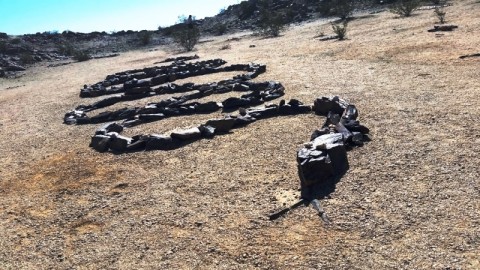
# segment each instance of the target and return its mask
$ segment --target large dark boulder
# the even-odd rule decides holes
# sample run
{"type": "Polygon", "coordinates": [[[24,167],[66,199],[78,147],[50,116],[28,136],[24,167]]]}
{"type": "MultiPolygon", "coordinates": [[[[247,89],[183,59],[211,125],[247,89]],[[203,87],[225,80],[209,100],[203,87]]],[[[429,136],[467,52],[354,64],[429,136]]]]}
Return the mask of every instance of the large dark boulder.
{"type": "Polygon", "coordinates": [[[146,150],[171,150],[177,148],[179,144],[179,140],[174,140],[172,137],[168,136],[152,134],[146,141],[146,150]]]}
{"type": "Polygon", "coordinates": [[[186,140],[193,140],[201,138],[201,134],[202,134],[199,128],[197,127],[196,127],[188,129],[175,131],[171,133],[171,137],[174,139],[177,139],[185,141],[186,140]]]}
{"type": "Polygon", "coordinates": [[[347,108],[348,104],[347,102],[341,99],[337,96],[333,97],[329,97],[331,98],[325,97],[317,98],[314,102],[313,111],[318,115],[327,116],[329,112],[332,112],[336,114],[342,115],[345,109],[347,108]]]}
{"type": "Polygon", "coordinates": [[[216,132],[224,133],[230,131],[233,127],[235,123],[235,119],[231,118],[226,118],[224,119],[212,119],[207,121],[206,125],[211,126],[215,128],[216,132]]]}
{"type": "Polygon", "coordinates": [[[95,135],[91,138],[91,142],[89,146],[93,148],[97,151],[100,152],[104,152],[108,151],[109,147],[110,136],[97,134],[99,135],[95,135]]]}

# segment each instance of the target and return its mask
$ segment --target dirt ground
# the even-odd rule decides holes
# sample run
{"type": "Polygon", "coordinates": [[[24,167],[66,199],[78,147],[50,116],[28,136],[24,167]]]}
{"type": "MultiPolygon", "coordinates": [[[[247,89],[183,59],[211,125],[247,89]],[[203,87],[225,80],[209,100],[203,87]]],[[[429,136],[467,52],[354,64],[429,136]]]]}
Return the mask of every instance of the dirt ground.
{"type": "MultiPolygon", "coordinates": [[[[41,66],[30,69],[24,77],[8,80],[0,79],[0,269],[411,269],[480,269],[480,121],[480,57],[459,59],[462,54],[480,53],[480,2],[459,0],[446,9],[448,22],[460,25],[454,32],[428,33],[436,20],[432,10],[423,10],[408,18],[398,18],[393,13],[360,14],[350,22],[346,41],[319,41],[314,38],[320,33],[331,34],[331,26],[324,20],[290,27],[281,37],[264,39],[245,33],[219,37],[199,45],[196,52],[203,59],[224,58],[229,64],[255,62],[267,64],[267,72],[258,77],[257,81],[274,80],[282,82],[286,89],[286,98],[297,98],[310,104],[318,96],[338,95],[357,105],[360,112],[360,121],[371,129],[372,142],[348,152],[350,169],[337,185],[334,194],[320,201],[333,223],[326,225],[311,207],[301,207],[272,222],[267,215],[294,203],[299,195],[295,156],[297,151],[324,119],[314,115],[280,117],[258,122],[211,140],[201,140],[174,151],[152,151],[118,155],[94,152],[88,145],[96,125],[67,126],[62,123],[64,113],[80,104],[90,104],[94,99],[83,100],[78,97],[81,86],[102,80],[106,75],[129,69],[146,67],[178,52],[159,46],[157,51],[133,51],[115,58],[101,59],[52,68],[41,66]],[[241,37],[239,41],[226,41],[233,36],[241,37]],[[232,49],[220,50],[224,44],[230,44],[232,49]]],[[[135,127],[127,135],[149,132],[161,133],[198,124],[221,115],[217,114],[172,118],[135,127]]],[[[196,83],[222,80],[233,75],[223,73],[190,79],[196,83]]],[[[127,106],[144,105],[146,100],[128,101],[127,106]]]]}

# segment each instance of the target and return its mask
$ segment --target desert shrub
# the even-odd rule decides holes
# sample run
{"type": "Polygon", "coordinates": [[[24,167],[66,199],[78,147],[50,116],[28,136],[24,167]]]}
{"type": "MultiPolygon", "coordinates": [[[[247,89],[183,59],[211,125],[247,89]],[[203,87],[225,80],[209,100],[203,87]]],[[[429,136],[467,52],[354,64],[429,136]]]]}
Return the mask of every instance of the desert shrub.
{"type": "Polygon", "coordinates": [[[332,23],[332,28],[334,32],[337,36],[339,40],[344,40],[346,36],[347,30],[347,23],[345,20],[344,22],[340,24],[336,24],[332,23]]]}
{"type": "Polygon", "coordinates": [[[271,15],[262,16],[262,17],[259,22],[259,33],[263,36],[267,36],[278,37],[282,31],[284,31],[286,27],[283,19],[281,15],[277,13],[275,13],[271,15]]]}
{"type": "Polygon", "coordinates": [[[15,38],[11,40],[10,43],[13,44],[20,44],[21,43],[21,39],[19,38],[15,38]]]}
{"type": "Polygon", "coordinates": [[[73,54],[73,59],[79,62],[86,61],[91,59],[91,57],[87,51],[85,50],[75,50],[73,54]]]}
{"type": "Polygon", "coordinates": [[[248,19],[249,18],[253,16],[256,10],[256,5],[255,1],[242,1],[239,5],[239,12],[238,17],[242,20],[248,19]]]}
{"type": "Polygon", "coordinates": [[[436,7],[434,10],[434,14],[436,15],[439,20],[440,23],[443,24],[445,23],[445,17],[446,13],[443,8],[436,7]]]}
{"type": "Polygon", "coordinates": [[[391,12],[399,15],[403,17],[410,17],[414,10],[420,6],[420,1],[418,0],[400,0],[392,6],[390,10],[391,12]]]}
{"type": "Polygon", "coordinates": [[[214,30],[215,34],[220,36],[221,35],[225,34],[227,32],[228,28],[226,24],[224,23],[219,23],[215,25],[214,30]]]}
{"type": "Polygon", "coordinates": [[[0,39],[8,39],[8,34],[3,32],[0,32],[0,39]]]}
{"type": "Polygon", "coordinates": [[[66,55],[69,56],[73,56],[75,52],[75,50],[74,46],[70,43],[66,43],[59,45],[57,48],[60,54],[66,55]]]}
{"type": "Polygon", "coordinates": [[[178,45],[182,47],[187,51],[192,51],[195,46],[198,42],[200,38],[200,31],[197,26],[193,23],[189,23],[184,18],[182,23],[176,25],[172,30],[172,35],[174,40],[178,45]]]}
{"type": "Polygon", "coordinates": [[[152,33],[148,31],[142,31],[138,33],[138,37],[140,41],[140,43],[144,46],[149,45],[152,39],[152,33]]]}
{"type": "Polygon", "coordinates": [[[31,54],[27,53],[22,53],[20,56],[20,60],[22,64],[33,64],[35,61],[34,57],[31,54]]]}

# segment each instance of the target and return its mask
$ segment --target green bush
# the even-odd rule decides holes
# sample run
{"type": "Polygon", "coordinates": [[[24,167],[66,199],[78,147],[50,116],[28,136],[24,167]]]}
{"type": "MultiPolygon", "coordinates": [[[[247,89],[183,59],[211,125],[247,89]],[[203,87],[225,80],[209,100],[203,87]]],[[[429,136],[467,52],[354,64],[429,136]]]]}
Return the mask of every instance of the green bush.
{"type": "Polygon", "coordinates": [[[390,10],[391,12],[399,15],[403,17],[408,17],[412,15],[413,11],[419,7],[420,5],[420,1],[418,0],[400,0],[392,6],[390,10]]]}
{"type": "Polygon", "coordinates": [[[224,23],[218,23],[217,25],[216,23],[214,30],[216,35],[222,35],[226,33],[228,29],[227,25],[224,23]]]}
{"type": "Polygon", "coordinates": [[[172,35],[174,40],[178,45],[182,47],[187,51],[192,51],[195,46],[198,42],[200,38],[200,32],[197,26],[196,25],[183,23],[180,27],[176,27],[173,31],[172,35]]]}
{"type": "Polygon", "coordinates": [[[142,31],[138,33],[138,37],[140,41],[141,44],[145,46],[149,44],[151,44],[150,43],[152,39],[153,34],[151,32],[147,31],[142,31]]]}
{"type": "Polygon", "coordinates": [[[75,50],[73,54],[73,59],[79,62],[86,61],[91,59],[91,57],[87,51],[85,50],[75,50]]]}
{"type": "Polygon", "coordinates": [[[31,54],[27,53],[22,53],[20,56],[20,60],[22,64],[33,64],[35,61],[34,57],[31,54]]]}
{"type": "Polygon", "coordinates": [[[332,23],[332,28],[334,32],[339,40],[344,40],[346,36],[347,30],[347,22],[345,21],[341,24],[336,24],[332,23]]]}
{"type": "Polygon", "coordinates": [[[446,22],[445,19],[446,12],[445,12],[443,8],[436,7],[434,11],[435,14],[439,20],[440,23],[443,24],[446,22]]]}
{"type": "Polygon", "coordinates": [[[273,15],[263,17],[259,22],[260,32],[261,35],[266,36],[278,37],[282,31],[284,31],[286,27],[284,23],[283,18],[278,14],[271,14],[273,15]]]}

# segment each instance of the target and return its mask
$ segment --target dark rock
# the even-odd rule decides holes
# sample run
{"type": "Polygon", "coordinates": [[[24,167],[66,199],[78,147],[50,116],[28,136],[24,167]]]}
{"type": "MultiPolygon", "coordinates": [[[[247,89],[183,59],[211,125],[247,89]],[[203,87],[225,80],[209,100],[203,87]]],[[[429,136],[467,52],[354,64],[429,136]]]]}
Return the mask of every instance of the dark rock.
{"type": "Polygon", "coordinates": [[[324,127],[326,128],[323,128],[319,130],[315,130],[312,134],[310,140],[312,141],[316,138],[318,137],[329,133],[329,131],[328,127],[324,127]]]}
{"type": "Polygon", "coordinates": [[[107,124],[106,124],[97,129],[95,133],[97,135],[104,135],[111,132],[115,132],[120,133],[122,132],[124,128],[120,125],[116,123],[109,123],[107,124]]]}
{"type": "Polygon", "coordinates": [[[223,106],[221,106],[216,102],[213,101],[205,103],[200,103],[195,107],[195,111],[198,113],[209,113],[214,112],[221,108],[223,106]]]}
{"type": "Polygon", "coordinates": [[[127,137],[115,134],[112,134],[111,139],[109,143],[109,147],[114,151],[123,152],[127,149],[128,143],[129,145],[132,140],[132,139],[127,137]]]}
{"type": "Polygon", "coordinates": [[[104,152],[108,150],[109,148],[109,146],[110,136],[102,135],[99,134],[92,137],[91,142],[89,146],[93,148],[97,151],[100,152],[104,152]]]}
{"type": "Polygon", "coordinates": [[[263,119],[271,117],[278,116],[279,112],[277,107],[271,107],[267,108],[255,109],[247,110],[248,114],[257,119],[263,119]]]}
{"type": "Polygon", "coordinates": [[[336,96],[335,97],[327,98],[328,97],[317,98],[314,102],[313,110],[314,110],[317,115],[327,116],[329,112],[332,112],[336,114],[342,115],[348,104],[347,102],[343,100],[336,96]]]}
{"type": "Polygon", "coordinates": [[[358,111],[354,105],[348,104],[342,116],[342,122],[344,122],[346,120],[356,120],[358,116],[358,111]]]}
{"type": "Polygon", "coordinates": [[[222,104],[225,110],[226,109],[237,108],[242,106],[246,106],[250,104],[251,101],[249,99],[233,97],[230,97],[223,101],[222,104]]]}
{"type": "Polygon", "coordinates": [[[135,95],[144,94],[153,90],[148,86],[140,86],[142,87],[137,87],[133,88],[125,89],[125,95],[135,95]]]}
{"type": "Polygon", "coordinates": [[[165,115],[161,113],[158,113],[154,114],[139,114],[138,117],[141,120],[145,122],[153,121],[157,121],[165,118],[165,115]]]}
{"type": "Polygon", "coordinates": [[[350,132],[359,132],[363,134],[369,134],[369,129],[366,127],[360,124],[359,121],[355,120],[347,120],[349,121],[344,121],[343,124],[350,132]]]}
{"type": "Polygon", "coordinates": [[[459,27],[456,25],[435,25],[433,29],[429,29],[428,32],[432,32],[445,31],[452,31],[459,27]]]}
{"type": "Polygon", "coordinates": [[[198,127],[201,132],[202,137],[207,138],[213,138],[215,135],[215,128],[211,126],[207,125],[202,125],[198,127]]]}
{"type": "Polygon", "coordinates": [[[233,85],[233,91],[235,91],[244,92],[249,91],[249,86],[244,84],[237,83],[233,85]]]}
{"type": "Polygon", "coordinates": [[[151,84],[152,86],[157,85],[163,84],[167,82],[168,78],[168,76],[164,74],[162,74],[152,78],[151,80],[151,84]]]}
{"type": "Polygon", "coordinates": [[[177,148],[179,144],[179,142],[173,139],[170,136],[158,135],[153,134],[147,139],[146,144],[146,150],[171,150],[177,148]]]}
{"type": "Polygon", "coordinates": [[[3,70],[8,71],[16,72],[19,71],[23,71],[27,70],[23,67],[18,65],[9,65],[3,68],[5,69],[3,70]]]}
{"type": "Polygon", "coordinates": [[[92,107],[97,108],[102,108],[110,106],[117,103],[118,102],[122,101],[122,96],[114,96],[112,97],[106,98],[92,104],[92,107]]]}
{"type": "Polygon", "coordinates": [[[226,118],[224,119],[216,119],[208,120],[206,124],[206,125],[214,127],[216,131],[221,133],[230,131],[232,129],[235,122],[235,119],[231,118],[226,118]]]}
{"type": "Polygon", "coordinates": [[[197,127],[193,127],[195,128],[192,128],[184,130],[175,131],[171,133],[171,137],[175,139],[184,140],[192,140],[201,138],[201,132],[199,128],[197,127]]]}
{"type": "Polygon", "coordinates": [[[244,114],[246,115],[241,115],[235,118],[234,126],[235,128],[245,126],[251,123],[256,121],[257,119],[251,116],[252,115],[244,114]]]}

